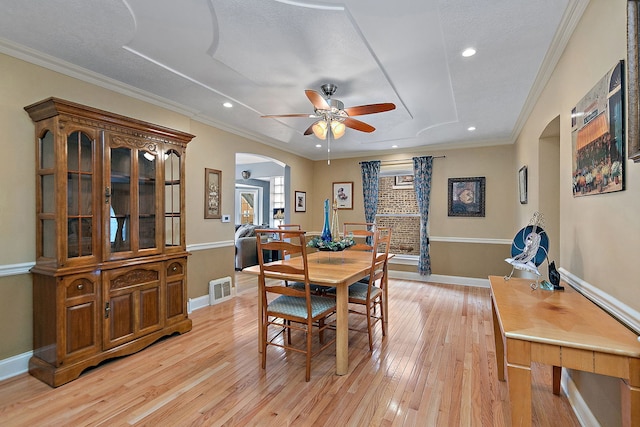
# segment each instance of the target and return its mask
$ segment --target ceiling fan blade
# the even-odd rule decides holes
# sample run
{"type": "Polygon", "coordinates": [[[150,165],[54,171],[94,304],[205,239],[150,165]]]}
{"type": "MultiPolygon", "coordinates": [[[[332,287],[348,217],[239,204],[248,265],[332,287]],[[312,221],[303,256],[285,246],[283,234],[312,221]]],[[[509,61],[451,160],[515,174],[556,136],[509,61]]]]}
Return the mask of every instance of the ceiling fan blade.
{"type": "Polygon", "coordinates": [[[397,107],[392,103],[379,103],[377,104],[373,104],[357,106],[343,109],[350,116],[355,116],[371,114],[383,112],[393,110],[397,107]]]}
{"type": "Polygon", "coordinates": [[[308,89],[304,91],[308,98],[313,105],[315,109],[322,110],[328,110],[331,108],[323,96],[319,92],[312,90],[308,89]]]}
{"type": "Polygon", "coordinates": [[[343,121],[344,125],[350,128],[360,131],[369,133],[374,131],[375,129],[374,127],[368,124],[350,117],[346,117],[343,121]]]}
{"type": "Polygon", "coordinates": [[[316,121],[307,128],[304,133],[305,137],[307,135],[309,135],[313,133],[312,127],[318,122],[316,121]]]}
{"type": "Polygon", "coordinates": [[[260,117],[265,118],[278,118],[295,117],[316,118],[317,116],[313,114],[305,113],[301,113],[297,114],[293,114],[273,115],[263,115],[260,117]]]}

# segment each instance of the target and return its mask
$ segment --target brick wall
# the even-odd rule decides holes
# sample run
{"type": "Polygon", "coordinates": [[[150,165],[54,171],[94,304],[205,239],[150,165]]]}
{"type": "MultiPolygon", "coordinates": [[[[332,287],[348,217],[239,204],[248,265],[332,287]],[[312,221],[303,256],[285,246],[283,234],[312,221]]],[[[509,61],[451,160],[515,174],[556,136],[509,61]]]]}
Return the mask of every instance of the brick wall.
{"type": "Polygon", "coordinates": [[[393,185],[395,181],[395,177],[380,177],[379,182],[378,205],[377,215],[382,215],[375,218],[378,225],[384,227],[389,227],[393,230],[390,252],[397,254],[419,255],[420,243],[420,238],[419,234],[420,226],[420,220],[419,216],[386,216],[396,214],[404,215],[411,214],[419,214],[414,189],[394,189],[393,185]]]}

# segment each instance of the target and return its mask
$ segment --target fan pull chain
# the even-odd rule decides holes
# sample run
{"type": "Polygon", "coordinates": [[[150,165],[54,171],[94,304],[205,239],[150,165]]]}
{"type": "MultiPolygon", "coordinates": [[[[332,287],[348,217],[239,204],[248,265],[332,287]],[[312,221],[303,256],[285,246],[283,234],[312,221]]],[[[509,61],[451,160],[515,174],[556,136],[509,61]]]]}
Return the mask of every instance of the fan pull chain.
{"type": "Polygon", "coordinates": [[[328,121],[327,138],[327,155],[328,159],[327,164],[330,165],[330,159],[331,135],[332,133],[330,123],[332,122],[328,121]]]}

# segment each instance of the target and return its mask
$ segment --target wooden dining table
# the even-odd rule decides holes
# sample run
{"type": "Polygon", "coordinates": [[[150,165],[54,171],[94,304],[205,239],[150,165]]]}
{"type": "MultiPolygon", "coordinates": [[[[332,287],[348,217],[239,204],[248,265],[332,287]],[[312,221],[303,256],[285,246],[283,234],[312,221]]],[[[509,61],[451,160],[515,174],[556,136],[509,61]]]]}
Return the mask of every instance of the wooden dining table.
{"type": "MultiPolygon", "coordinates": [[[[332,286],[336,288],[336,375],[343,375],[348,374],[348,286],[369,275],[372,259],[371,252],[352,250],[347,250],[338,252],[324,251],[313,252],[307,255],[310,283],[326,286],[332,286]]],[[[300,267],[303,259],[297,256],[292,258],[273,262],[273,264],[291,264],[300,267]]],[[[383,309],[385,313],[385,322],[388,318],[387,299],[387,282],[383,288],[383,309]]],[[[243,272],[260,275],[260,265],[243,268],[243,272]]],[[[262,337],[262,333],[260,321],[261,311],[258,312],[259,336],[262,337]]],[[[259,311],[262,304],[262,293],[258,291],[259,305],[259,311]]],[[[286,274],[277,279],[287,280],[286,274]]],[[[387,280],[386,273],[383,280],[387,280]]],[[[389,258],[394,257],[390,253],[389,258]]]]}

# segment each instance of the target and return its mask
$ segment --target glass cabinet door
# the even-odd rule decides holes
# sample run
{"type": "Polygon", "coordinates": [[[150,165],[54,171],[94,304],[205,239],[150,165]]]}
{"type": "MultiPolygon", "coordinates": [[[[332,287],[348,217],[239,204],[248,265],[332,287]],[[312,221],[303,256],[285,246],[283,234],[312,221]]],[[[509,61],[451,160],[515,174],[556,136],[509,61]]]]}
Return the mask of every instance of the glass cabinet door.
{"type": "Polygon", "coordinates": [[[181,223],[181,190],[181,181],[180,154],[175,150],[170,150],[166,152],[164,164],[165,164],[165,211],[164,209],[165,245],[167,248],[181,246],[181,234],[182,230],[181,223]]]}
{"type": "Polygon", "coordinates": [[[106,227],[109,240],[106,250],[106,259],[117,259],[130,256],[143,256],[159,253],[162,249],[161,230],[161,188],[158,184],[160,177],[159,155],[155,144],[146,144],[141,140],[113,135],[106,135],[111,144],[108,148],[108,163],[105,193],[108,209],[104,217],[109,219],[106,227]]]}
{"type": "Polygon", "coordinates": [[[94,216],[92,204],[94,200],[92,188],[94,184],[93,161],[94,142],[87,134],[78,131],[70,134],[67,138],[67,259],[93,255],[94,216]]]}
{"type": "Polygon", "coordinates": [[[131,211],[132,181],[131,177],[132,171],[132,149],[127,147],[110,148],[110,176],[109,187],[106,188],[106,196],[110,203],[109,218],[109,222],[108,227],[109,231],[110,253],[123,252],[127,252],[132,250],[131,234],[131,211]]]}
{"type": "Polygon", "coordinates": [[[157,156],[150,152],[138,150],[138,207],[138,231],[139,249],[147,249],[156,247],[156,177],[157,156]]]}

